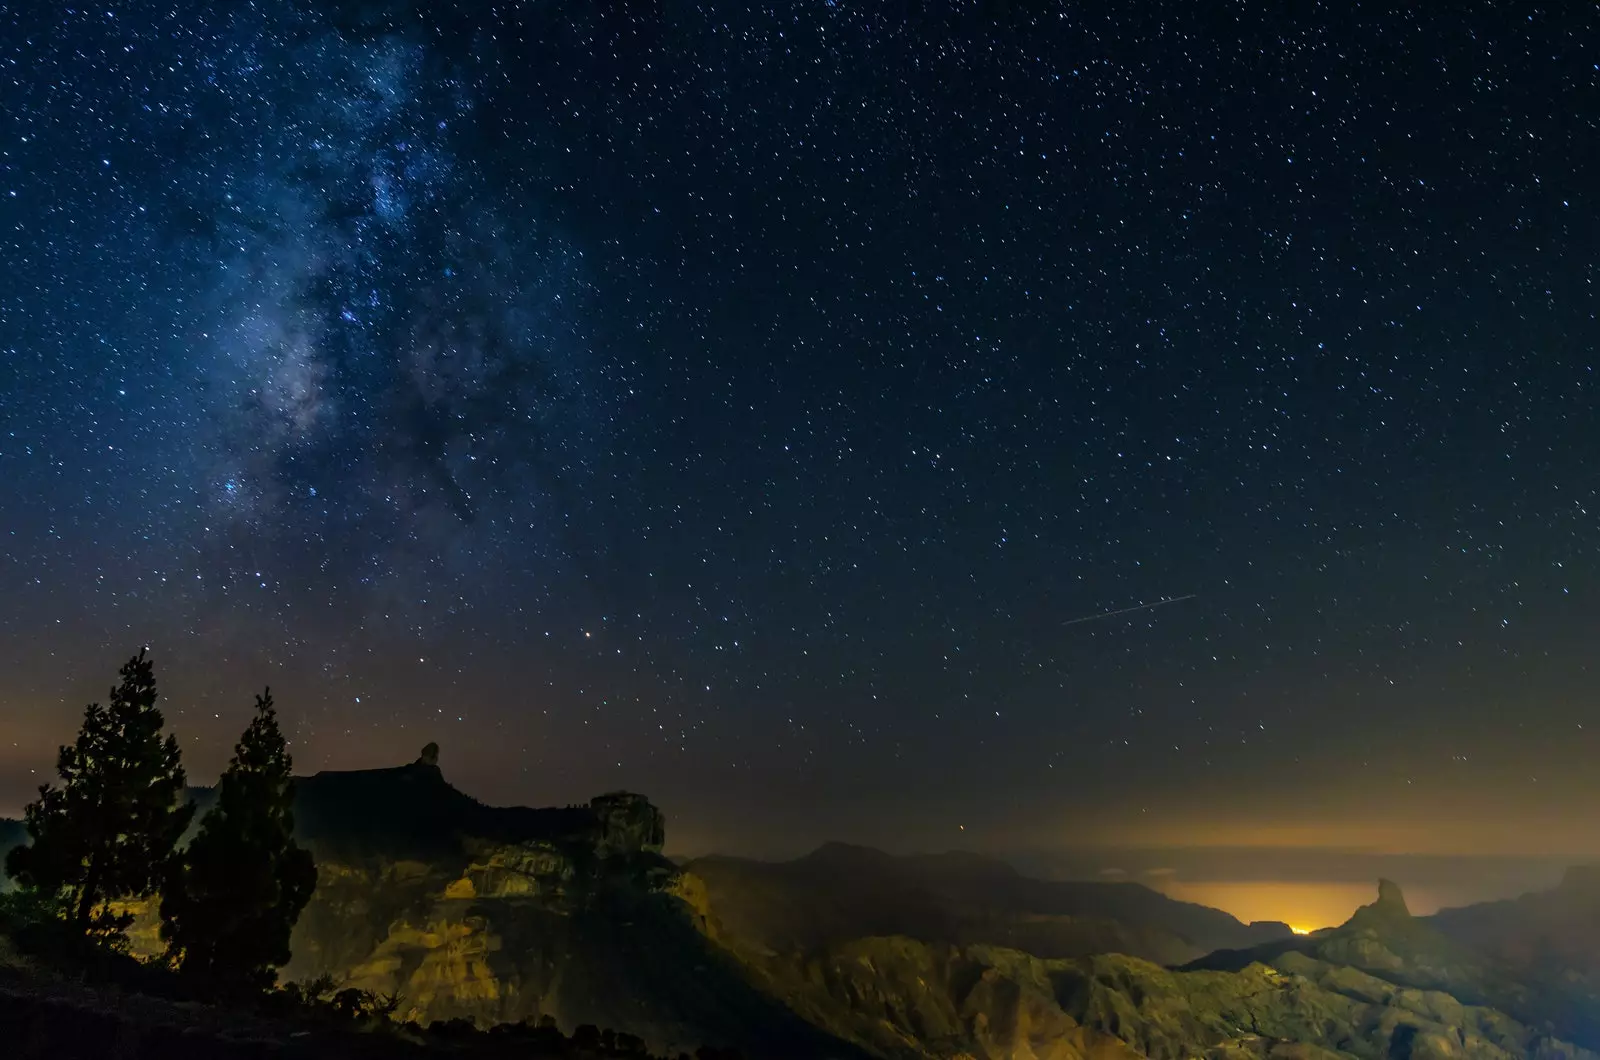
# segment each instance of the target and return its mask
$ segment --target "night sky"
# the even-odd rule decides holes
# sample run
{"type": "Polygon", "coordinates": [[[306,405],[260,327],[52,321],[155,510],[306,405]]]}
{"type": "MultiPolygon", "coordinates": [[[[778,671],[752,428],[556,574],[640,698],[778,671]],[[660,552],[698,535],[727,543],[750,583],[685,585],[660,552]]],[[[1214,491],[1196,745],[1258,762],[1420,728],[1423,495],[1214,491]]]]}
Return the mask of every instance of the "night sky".
{"type": "Polygon", "coordinates": [[[921,848],[1046,849],[1088,843],[1344,846],[1467,853],[1600,853],[1600,495],[1600,292],[1600,11],[1585,4],[796,3],[246,4],[53,3],[0,4],[0,813],[16,813],[123,659],[148,642],[193,777],[216,776],[262,685],[271,683],[301,771],[400,764],[437,739],[446,777],[488,802],[562,803],[618,786],[647,792],[667,810],[675,850],[798,851],[827,836],[921,848]]]}

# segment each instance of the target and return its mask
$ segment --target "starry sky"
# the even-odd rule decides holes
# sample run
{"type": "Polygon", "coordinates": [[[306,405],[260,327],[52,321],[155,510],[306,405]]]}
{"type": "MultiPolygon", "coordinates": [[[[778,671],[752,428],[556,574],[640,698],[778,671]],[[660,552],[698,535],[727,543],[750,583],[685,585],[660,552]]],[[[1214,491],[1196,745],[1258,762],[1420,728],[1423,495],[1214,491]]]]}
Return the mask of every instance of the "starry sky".
{"type": "Polygon", "coordinates": [[[261,686],[271,683],[302,771],[399,764],[436,739],[447,778],[488,802],[561,803],[619,786],[647,792],[668,811],[675,848],[796,852],[827,836],[909,847],[1053,850],[1077,844],[1343,847],[1436,854],[1600,854],[1595,646],[1600,629],[1597,330],[1600,17],[1594,4],[1422,4],[690,2],[0,4],[0,812],[16,813],[124,657],[149,643],[193,776],[219,772],[261,686]]]}

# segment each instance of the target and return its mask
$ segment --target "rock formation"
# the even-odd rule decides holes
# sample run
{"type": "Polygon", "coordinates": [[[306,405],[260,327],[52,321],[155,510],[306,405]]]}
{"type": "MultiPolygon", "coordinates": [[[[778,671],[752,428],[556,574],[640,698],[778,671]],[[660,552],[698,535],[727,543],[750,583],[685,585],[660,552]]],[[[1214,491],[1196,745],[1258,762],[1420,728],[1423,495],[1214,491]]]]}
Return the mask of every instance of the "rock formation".
{"type": "MultiPolygon", "coordinates": [[[[589,1023],[634,1034],[660,1054],[731,1045],[751,1056],[1073,1060],[1332,1060],[1600,1060],[1600,964],[1593,941],[1600,901],[1594,873],[1576,872],[1551,893],[1413,918],[1398,885],[1381,880],[1376,899],[1338,928],[1298,938],[1281,925],[1253,925],[1128,884],[1031,881],[1000,862],[964,854],[904,858],[835,843],[787,864],[709,857],[679,869],[660,854],[666,831],[662,813],[641,795],[613,791],[573,807],[537,809],[485,807],[448,784],[431,746],[410,766],[317,775],[297,782],[299,836],[319,860],[319,889],[295,930],[289,979],[331,975],[339,985],[399,997],[398,1017],[423,1023],[460,1018],[482,1026],[550,1018],[567,1032],[589,1023]],[[1215,945],[1227,946],[1179,968],[1161,967],[1215,945]]],[[[154,952],[153,918],[148,908],[134,942],[154,952]]]]}
{"type": "Polygon", "coordinates": [[[424,1022],[464,1018],[482,1027],[553,1017],[566,1032],[587,1023],[633,1033],[660,1053],[693,1052],[699,1045],[734,1046],[762,1056],[851,1056],[855,1051],[803,1023],[779,1003],[757,991],[737,963],[696,929],[690,911],[672,892],[677,870],[662,854],[666,820],[644,795],[612,791],[579,806],[545,809],[488,807],[468,797],[446,782],[432,744],[413,764],[393,769],[323,773],[297,781],[296,818],[301,838],[318,859],[319,889],[295,928],[286,980],[330,975],[341,985],[400,997],[399,1018],[424,1022]]]}
{"type": "Polygon", "coordinates": [[[665,820],[661,812],[642,795],[621,791],[600,795],[590,801],[589,808],[599,823],[600,833],[595,846],[600,857],[644,853],[660,854],[665,840],[665,820]]]}

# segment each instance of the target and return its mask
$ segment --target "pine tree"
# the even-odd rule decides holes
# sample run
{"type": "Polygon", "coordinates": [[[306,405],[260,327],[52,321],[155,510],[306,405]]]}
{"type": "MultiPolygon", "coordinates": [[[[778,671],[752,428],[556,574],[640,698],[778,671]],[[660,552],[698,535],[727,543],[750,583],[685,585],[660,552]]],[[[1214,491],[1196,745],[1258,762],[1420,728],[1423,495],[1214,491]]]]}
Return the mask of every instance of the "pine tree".
{"type": "Polygon", "coordinates": [[[97,925],[118,936],[131,918],[112,916],[105,903],[115,898],[151,896],[159,888],[175,846],[192,818],[195,807],[183,800],[186,782],[178,743],[172,735],[162,738],[163,716],[156,706],[157,692],[152,663],[143,650],[120,669],[121,683],[111,690],[108,705],[88,704],[75,744],[59,749],[57,769],[62,784],[41,786],[38,800],[25,808],[25,822],[30,844],[12,849],[6,860],[7,871],[18,883],[62,900],[68,916],[85,932],[97,925]]]}
{"type": "Polygon", "coordinates": [[[293,841],[292,761],[280,732],[269,688],[256,699],[256,716],[241,737],[231,763],[219,782],[218,798],[182,857],[175,861],[162,898],[162,930],[170,956],[181,970],[216,993],[240,993],[271,988],[277,967],[289,961],[291,930],[315,888],[317,875],[312,857],[293,841]]]}

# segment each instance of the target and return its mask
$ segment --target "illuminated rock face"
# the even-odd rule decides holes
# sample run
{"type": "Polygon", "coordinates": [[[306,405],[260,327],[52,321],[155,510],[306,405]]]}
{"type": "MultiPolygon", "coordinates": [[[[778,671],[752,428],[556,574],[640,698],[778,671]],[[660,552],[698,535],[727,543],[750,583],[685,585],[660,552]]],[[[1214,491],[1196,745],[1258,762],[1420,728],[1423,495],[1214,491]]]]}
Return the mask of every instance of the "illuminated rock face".
{"type": "MultiPolygon", "coordinates": [[[[676,870],[660,853],[666,827],[662,813],[642,795],[613,791],[582,805],[548,809],[485,807],[445,781],[432,745],[413,764],[393,769],[321,774],[296,781],[297,834],[317,860],[318,888],[293,930],[291,963],[279,972],[285,982],[331,976],[336,983],[400,997],[399,1017],[424,1023],[462,1017],[484,1026],[551,1015],[569,1031],[584,1022],[636,1033],[661,1051],[687,1049],[718,1039],[718,1019],[686,978],[649,980],[665,964],[706,965],[712,946],[694,927],[688,907],[668,893],[676,870]]],[[[163,951],[155,901],[128,904],[138,919],[129,935],[135,952],[152,957],[163,951]]],[[[196,791],[203,814],[211,793],[196,791]]]]}
{"type": "Polygon", "coordinates": [[[531,841],[523,844],[505,845],[468,843],[473,859],[455,886],[455,893],[447,893],[445,897],[514,898],[539,898],[554,906],[560,905],[573,895],[578,883],[578,870],[572,859],[555,845],[545,842],[531,841]]]}
{"type": "Polygon", "coordinates": [[[642,795],[620,791],[598,796],[588,804],[600,824],[601,832],[596,851],[603,857],[644,852],[660,853],[664,844],[665,820],[661,812],[642,795]]]}
{"type": "Polygon", "coordinates": [[[399,997],[396,1018],[424,1023],[463,1017],[482,1027],[552,1016],[567,1033],[585,1023],[640,1036],[656,1053],[675,1055],[708,1043],[735,1047],[756,1056],[850,1056],[854,1050],[842,1049],[755,987],[748,972],[697,929],[692,910],[671,891],[674,875],[665,860],[646,852],[600,857],[595,849],[570,850],[543,841],[508,844],[467,841],[460,856],[433,863],[339,862],[327,850],[320,851],[326,878],[296,927],[286,979],[304,981],[327,973],[340,985],[399,997]]]}
{"type": "MultiPolygon", "coordinates": [[[[448,784],[430,753],[400,769],[321,774],[297,782],[297,831],[317,860],[320,884],[291,937],[292,962],[280,972],[284,980],[303,981],[329,974],[337,984],[399,997],[398,1018],[422,1023],[463,1017],[482,1027],[552,1016],[567,1033],[585,1023],[638,1035],[657,1053],[693,1052],[702,1044],[737,1046],[750,1056],[853,1056],[754,987],[746,970],[697,929],[694,911],[674,893],[677,870],[660,852],[665,836],[665,817],[644,796],[625,792],[606,793],[583,805],[546,809],[483,807],[448,784]]],[[[153,915],[141,920],[140,949],[156,948],[153,915]]]]}
{"type": "MultiPolygon", "coordinates": [[[[595,989],[601,1001],[569,990],[586,963],[596,981],[612,977],[604,966],[631,958],[597,930],[623,917],[684,919],[675,900],[660,893],[674,872],[659,852],[664,838],[664,816],[644,796],[620,791],[562,810],[498,810],[475,803],[444,782],[432,747],[415,764],[401,769],[318,776],[304,782],[297,803],[306,810],[307,841],[319,863],[319,889],[295,928],[286,980],[330,975],[342,985],[400,996],[399,1016],[421,1022],[462,1017],[484,1026],[551,1015],[563,1023],[623,1026],[602,1000],[614,993],[595,989]],[[352,815],[351,807],[369,807],[372,815],[352,815]]],[[[679,1045],[668,1029],[656,1024],[648,1037],[679,1045]]]]}

